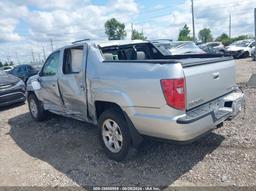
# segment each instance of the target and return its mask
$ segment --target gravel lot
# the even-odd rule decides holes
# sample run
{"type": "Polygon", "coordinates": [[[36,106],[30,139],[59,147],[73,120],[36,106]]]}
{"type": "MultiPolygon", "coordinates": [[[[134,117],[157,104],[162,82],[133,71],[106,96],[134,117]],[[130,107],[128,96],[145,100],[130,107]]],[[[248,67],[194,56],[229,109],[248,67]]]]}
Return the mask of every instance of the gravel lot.
{"type": "Polygon", "coordinates": [[[0,109],[0,186],[111,186],[115,185],[130,186],[143,186],[150,185],[155,186],[204,185],[232,185],[247,186],[256,185],[256,104],[255,99],[256,89],[251,89],[243,85],[250,77],[256,63],[246,59],[236,61],[237,69],[237,80],[243,87],[246,97],[246,110],[232,121],[225,122],[224,127],[215,130],[207,136],[189,145],[178,145],[162,143],[147,140],[139,150],[135,152],[123,163],[118,163],[107,159],[98,143],[96,128],[88,124],[58,116],[54,116],[46,122],[39,123],[32,121],[26,104],[0,109]]]}

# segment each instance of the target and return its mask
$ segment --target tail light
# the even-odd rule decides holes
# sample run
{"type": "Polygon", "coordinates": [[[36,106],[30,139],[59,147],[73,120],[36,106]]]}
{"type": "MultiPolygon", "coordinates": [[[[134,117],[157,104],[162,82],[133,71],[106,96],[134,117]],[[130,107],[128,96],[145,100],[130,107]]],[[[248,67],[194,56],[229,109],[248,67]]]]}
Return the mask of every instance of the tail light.
{"type": "Polygon", "coordinates": [[[185,110],[185,81],[182,77],[182,79],[165,79],[161,80],[161,85],[163,93],[167,103],[169,106],[179,110],[185,110]]]}

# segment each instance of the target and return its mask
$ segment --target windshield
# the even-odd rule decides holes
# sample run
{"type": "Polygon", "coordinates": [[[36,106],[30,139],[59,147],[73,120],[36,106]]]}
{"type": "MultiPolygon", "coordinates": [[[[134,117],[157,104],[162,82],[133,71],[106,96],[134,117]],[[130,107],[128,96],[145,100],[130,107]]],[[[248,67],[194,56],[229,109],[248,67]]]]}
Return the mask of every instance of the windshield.
{"type": "Polygon", "coordinates": [[[246,47],[250,45],[251,41],[237,41],[231,44],[234,46],[242,47],[246,47]]]}

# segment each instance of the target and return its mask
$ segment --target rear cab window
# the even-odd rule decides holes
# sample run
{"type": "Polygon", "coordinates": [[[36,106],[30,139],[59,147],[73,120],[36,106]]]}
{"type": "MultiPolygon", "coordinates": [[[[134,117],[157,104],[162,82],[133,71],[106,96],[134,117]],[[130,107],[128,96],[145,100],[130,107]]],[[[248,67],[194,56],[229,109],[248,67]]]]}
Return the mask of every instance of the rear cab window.
{"type": "Polygon", "coordinates": [[[162,58],[163,55],[150,43],[143,43],[139,44],[134,44],[119,46],[112,46],[100,48],[101,50],[105,61],[127,60],[139,60],[154,59],[158,59],[162,58]]]}
{"type": "Polygon", "coordinates": [[[83,60],[83,46],[77,46],[79,47],[66,48],[64,51],[63,60],[63,64],[62,68],[63,74],[70,74],[79,73],[81,71],[81,67],[83,60]]]}

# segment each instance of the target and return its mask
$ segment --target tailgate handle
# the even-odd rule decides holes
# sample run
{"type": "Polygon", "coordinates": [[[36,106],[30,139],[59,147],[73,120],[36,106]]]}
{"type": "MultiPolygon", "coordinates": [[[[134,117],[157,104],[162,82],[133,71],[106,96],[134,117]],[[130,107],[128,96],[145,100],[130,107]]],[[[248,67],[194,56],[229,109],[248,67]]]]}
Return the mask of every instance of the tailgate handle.
{"type": "Polygon", "coordinates": [[[219,72],[215,72],[214,74],[213,72],[213,79],[217,80],[218,79],[220,78],[220,73],[219,72]]]}

